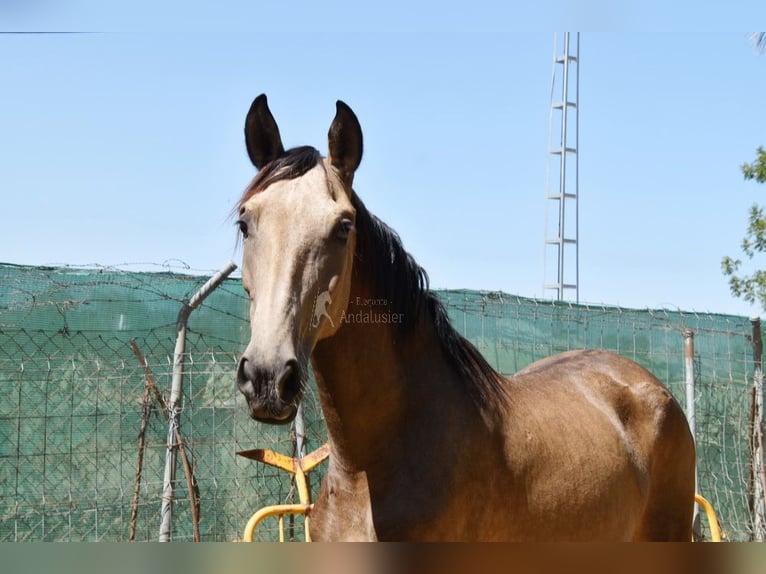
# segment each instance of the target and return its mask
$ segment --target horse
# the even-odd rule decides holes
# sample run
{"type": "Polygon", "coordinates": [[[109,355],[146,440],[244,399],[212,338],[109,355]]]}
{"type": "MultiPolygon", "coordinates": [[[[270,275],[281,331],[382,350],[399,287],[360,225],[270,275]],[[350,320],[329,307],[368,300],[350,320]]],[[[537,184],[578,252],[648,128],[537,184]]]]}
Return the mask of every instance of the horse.
{"type": "Polygon", "coordinates": [[[236,382],[254,420],[270,424],[291,423],[307,386],[309,363],[313,369],[331,450],[327,469],[311,514],[312,539],[332,541],[691,541],[695,486],[695,445],[682,409],[666,387],[645,368],[626,358],[598,349],[570,351],[536,362],[511,377],[502,377],[450,323],[446,309],[429,286],[427,274],[404,248],[397,233],[368,211],[352,185],[364,151],[360,122],[349,106],[339,100],[329,131],[327,157],[310,145],[286,149],[264,93],[253,100],[245,120],[246,151],[257,172],[233,210],[242,238],[242,284],[249,299],[250,341],[237,363],[236,382]]]}

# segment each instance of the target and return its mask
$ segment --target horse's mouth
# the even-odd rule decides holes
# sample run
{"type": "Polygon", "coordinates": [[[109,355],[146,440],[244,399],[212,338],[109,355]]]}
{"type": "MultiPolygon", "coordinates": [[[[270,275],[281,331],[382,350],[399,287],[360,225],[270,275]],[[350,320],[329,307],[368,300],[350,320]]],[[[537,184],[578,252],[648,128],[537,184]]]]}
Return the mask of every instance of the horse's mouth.
{"type": "Polygon", "coordinates": [[[276,425],[285,425],[291,423],[295,418],[297,414],[297,406],[293,405],[288,405],[282,408],[276,408],[266,405],[260,405],[256,407],[249,405],[250,417],[254,420],[263,424],[276,425]]]}

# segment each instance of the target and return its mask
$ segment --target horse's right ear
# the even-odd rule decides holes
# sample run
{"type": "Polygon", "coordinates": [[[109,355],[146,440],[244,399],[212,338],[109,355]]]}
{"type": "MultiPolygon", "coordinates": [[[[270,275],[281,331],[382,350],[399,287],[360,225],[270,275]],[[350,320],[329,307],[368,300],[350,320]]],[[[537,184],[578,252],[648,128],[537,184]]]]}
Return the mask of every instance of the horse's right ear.
{"type": "Polygon", "coordinates": [[[246,118],[245,127],[245,136],[247,151],[253,165],[259,170],[284,153],[284,149],[277,124],[268,107],[266,94],[260,94],[252,103],[246,118]]]}
{"type": "Polygon", "coordinates": [[[336,114],[328,132],[329,158],[332,164],[338,171],[341,177],[348,186],[352,186],[354,174],[360,164],[363,152],[363,140],[362,131],[357,117],[348,105],[338,99],[336,103],[336,114]]]}

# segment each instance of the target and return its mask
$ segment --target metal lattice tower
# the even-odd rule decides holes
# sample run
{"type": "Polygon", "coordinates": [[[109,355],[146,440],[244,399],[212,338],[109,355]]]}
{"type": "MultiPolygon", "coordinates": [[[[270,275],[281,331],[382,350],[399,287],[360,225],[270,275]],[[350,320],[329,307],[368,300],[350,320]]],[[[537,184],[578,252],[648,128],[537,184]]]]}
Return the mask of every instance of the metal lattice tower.
{"type": "Polygon", "coordinates": [[[563,33],[563,46],[559,45],[560,35],[554,36],[554,62],[552,79],[548,163],[546,181],[546,202],[544,276],[544,296],[553,291],[557,300],[573,299],[565,296],[565,292],[574,291],[574,301],[579,303],[579,210],[578,206],[579,184],[579,34],[563,33]]]}

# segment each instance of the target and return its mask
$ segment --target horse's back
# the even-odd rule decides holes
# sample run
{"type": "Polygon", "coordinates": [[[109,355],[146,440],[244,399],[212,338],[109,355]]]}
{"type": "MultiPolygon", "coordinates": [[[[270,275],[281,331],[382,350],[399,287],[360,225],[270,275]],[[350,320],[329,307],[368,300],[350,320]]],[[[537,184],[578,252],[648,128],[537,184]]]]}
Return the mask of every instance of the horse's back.
{"type": "Polygon", "coordinates": [[[587,537],[644,540],[690,540],[694,490],[694,443],[681,407],[664,385],[647,370],[629,359],[605,351],[587,350],[567,352],[536,362],[509,379],[512,428],[508,431],[511,465],[526,467],[528,483],[525,502],[531,522],[538,515],[553,513],[543,529],[561,526],[562,532],[579,532],[571,538],[587,537]],[[574,519],[582,523],[576,527],[567,522],[574,519]]]}

